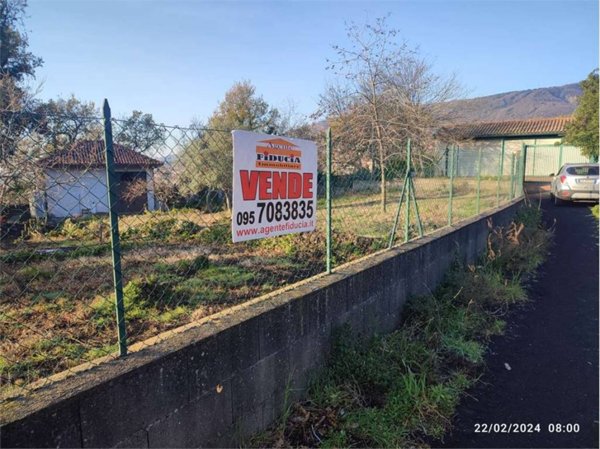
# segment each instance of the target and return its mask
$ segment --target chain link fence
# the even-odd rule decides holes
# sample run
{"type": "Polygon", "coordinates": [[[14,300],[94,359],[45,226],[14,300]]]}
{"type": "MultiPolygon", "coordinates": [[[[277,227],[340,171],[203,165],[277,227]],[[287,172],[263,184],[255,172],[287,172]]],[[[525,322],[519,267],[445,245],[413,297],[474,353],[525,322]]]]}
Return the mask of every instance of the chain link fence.
{"type": "Polygon", "coordinates": [[[231,239],[232,138],[230,130],[157,126],[142,130],[120,120],[79,116],[86,134],[52,133],[46,117],[28,116],[26,127],[4,114],[0,167],[0,397],[6,399],[48,382],[47,377],[86,362],[94,364],[144,346],[143,341],[162,332],[326,271],[329,263],[331,268],[409,240],[497,206],[522,194],[522,164],[518,155],[507,156],[485,148],[475,151],[441,147],[426,159],[406,146],[404,157],[384,166],[366,157],[352,167],[340,162],[334,137],[327,146],[324,131],[319,140],[317,231],[232,244],[231,239]],[[331,169],[327,174],[326,153],[333,146],[331,169]],[[330,201],[331,229],[327,229],[328,197],[330,201]]]}

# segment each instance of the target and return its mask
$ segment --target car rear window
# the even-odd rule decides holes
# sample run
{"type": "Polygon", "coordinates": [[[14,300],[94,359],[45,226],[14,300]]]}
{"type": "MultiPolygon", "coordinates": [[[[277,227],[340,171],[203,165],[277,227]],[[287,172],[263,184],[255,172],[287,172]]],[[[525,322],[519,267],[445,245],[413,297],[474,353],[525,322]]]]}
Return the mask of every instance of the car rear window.
{"type": "Polygon", "coordinates": [[[575,166],[573,167],[568,167],[566,170],[567,174],[571,175],[584,176],[599,176],[599,170],[598,166],[575,166]]]}

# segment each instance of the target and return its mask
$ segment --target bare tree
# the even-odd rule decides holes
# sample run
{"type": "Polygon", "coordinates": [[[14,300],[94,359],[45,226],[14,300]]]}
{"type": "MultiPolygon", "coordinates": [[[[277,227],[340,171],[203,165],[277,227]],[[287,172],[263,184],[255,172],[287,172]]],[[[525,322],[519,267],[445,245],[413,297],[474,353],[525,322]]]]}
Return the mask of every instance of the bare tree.
{"type": "Polygon", "coordinates": [[[405,160],[405,141],[411,137],[418,162],[423,165],[431,158],[433,146],[433,131],[439,119],[438,104],[458,96],[462,90],[454,77],[444,77],[434,74],[430,63],[420,56],[417,48],[412,48],[404,41],[398,40],[398,31],[388,28],[385,17],[376,19],[374,23],[361,26],[354,23],[347,24],[348,47],[334,46],[337,57],[329,63],[328,67],[337,77],[337,83],[329,86],[320,101],[320,112],[329,120],[337,140],[338,152],[342,151],[344,161],[350,165],[364,165],[365,158],[372,160],[372,167],[379,169],[382,210],[386,210],[387,196],[386,179],[388,166],[392,161],[405,160]]]}

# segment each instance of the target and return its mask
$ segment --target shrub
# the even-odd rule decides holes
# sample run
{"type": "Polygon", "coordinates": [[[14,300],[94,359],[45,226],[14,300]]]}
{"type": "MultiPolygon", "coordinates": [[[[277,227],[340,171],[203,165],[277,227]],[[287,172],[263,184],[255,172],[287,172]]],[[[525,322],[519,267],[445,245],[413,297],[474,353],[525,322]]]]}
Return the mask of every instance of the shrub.
{"type": "Polygon", "coordinates": [[[140,235],[141,237],[153,240],[167,240],[174,232],[178,224],[178,220],[174,218],[166,218],[158,220],[150,220],[141,225],[139,229],[140,235]]]}
{"type": "Polygon", "coordinates": [[[234,290],[243,289],[255,280],[255,274],[243,268],[232,265],[223,265],[221,266],[210,266],[198,272],[195,277],[185,280],[176,286],[174,290],[179,302],[193,306],[201,304],[225,303],[231,301],[235,296],[234,290]]]}
{"type": "Polygon", "coordinates": [[[156,265],[156,269],[160,272],[165,273],[170,273],[182,277],[187,277],[195,275],[199,271],[209,267],[209,260],[207,256],[200,255],[192,259],[186,259],[180,260],[172,264],[168,264],[160,263],[156,265]]]}
{"type": "Polygon", "coordinates": [[[516,219],[508,226],[491,229],[488,238],[487,264],[493,269],[499,270],[513,277],[525,272],[532,272],[544,259],[551,241],[552,230],[541,229],[541,212],[534,207],[523,207],[517,214],[516,219]]]}
{"type": "MultiPolygon", "coordinates": [[[[5,254],[0,255],[0,262],[9,264],[24,263],[28,263],[41,260],[61,260],[72,259],[82,257],[91,257],[100,256],[110,252],[111,246],[109,242],[105,244],[94,244],[72,248],[55,248],[55,251],[49,252],[43,252],[29,249],[12,251],[5,254]]],[[[123,245],[122,250],[127,246],[123,245]]]]}
{"type": "Polygon", "coordinates": [[[47,280],[52,278],[53,273],[47,270],[38,267],[32,266],[25,266],[17,271],[15,274],[18,279],[22,282],[28,283],[37,280],[35,279],[43,280],[47,280]]]}
{"type": "Polygon", "coordinates": [[[187,197],[182,201],[186,208],[189,208],[206,211],[208,213],[216,212],[223,209],[225,202],[225,195],[223,191],[217,190],[212,190],[204,187],[201,191],[193,195],[187,197]]]}
{"type": "MultiPolygon", "coordinates": [[[[157,311],[162,311],[174,306],[175,296],[173,289],[174,284],[178,282],[179,278],[164,274],[156,275],[153,274],[142,278],[129,281],[123,288],[123,302],[126,320],[143,320],[156,315],[157,311]]],[[[95,320],[98,325],[102,327],[110,324],[114,318],[115,311],[114,306],[114,300],[112,295],[109,297],[98,297],[92,302],[91,307],[96,312],[95,320]]]]}
{"type": "MultiPolygon", "coordinates": [[[[316,264],[321,271],[325,262],[326,246],[326,236],[324,231],[319,230],[309,233],[290,234],[269,239],[264,239],[257,242],[258,247],[276,251],[294,259],[304,261],[308,264],[316,264]]],[[[384,247],[385,243],[383,239],[372,239],[361,237],[349,232],[332,231],[332,260],[334,264],[340,264],[365,255],[384,247]]]]}
{"type": "Polygon", "coordinates": [[[49,237],[61,237],[72,240],[96,240],[105,241],[110,239],[110,227],[107,217],[96,216],[94,215],[78,218],[67,218],[55,229],[49,232],[49,237]]]}
{"type": "Polygon", "coordinates": [[[186,220],[180,220],[176,228],[177,236],[183,238],[189,238],[194,236],[199,233],[204,228],[194,222],[186,220]]]}
{"type": "Polygon", "coordinates": [[[135,223],[127,227],[121,234],[122,240],[131,240],[136,239],[168,241],[187,240],[200,233],[203,228],[194,222],[187,220],[182,220],[172,217],[167,214],[156,213],[152,213],[152,217],[141,220],[139,224],[135,223]]]}
{"type": "Polygon", "coordinates": [[[456,298],[463,304],[475,304],[484,307],[504,307],[519,302],[525,301],[527,297],[526,293],[520,283],[518,278],[506,278],[501,272],[488,268],[490,267],[469,267],[465,269],[455,271],[448,276],[448,281],[451,289],[460,290],[460,295],[456,298]]]}
{"type": "Polygon", "coordinates": [[[210,245],[211,244],[227,244],[232,243],[231,232],[231,224],[222,224],[214,224],[200,231],[197,235],[197,240],[202,243],[210,245]]]}
{"type": "Polygon", "coordinates": [[[127,314],[131,308],[132,310],[154,308],[162,310],[175,305],[176,300],[173,288],[180,280],[178,277],[164,274],[152,274],[141,279],[133,280],[128,283],[123,289],[124,303],[127,314]]]}

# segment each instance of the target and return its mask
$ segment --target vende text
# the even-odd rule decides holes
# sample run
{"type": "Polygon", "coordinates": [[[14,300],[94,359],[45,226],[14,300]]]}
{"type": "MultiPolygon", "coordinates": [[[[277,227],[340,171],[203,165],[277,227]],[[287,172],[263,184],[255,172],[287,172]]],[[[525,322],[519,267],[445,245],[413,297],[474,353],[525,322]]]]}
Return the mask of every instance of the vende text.
{"type": "Polygon", "coordinates": [[[297,173],[293,172],[289,173],[276,171],[240,170],[240,179],[243,201],[252,201],[257,199],[257,193],[259,200],[284,199],[297,199],[301,198],[308,199],[313,199],[313,173],[297,173]]]}

